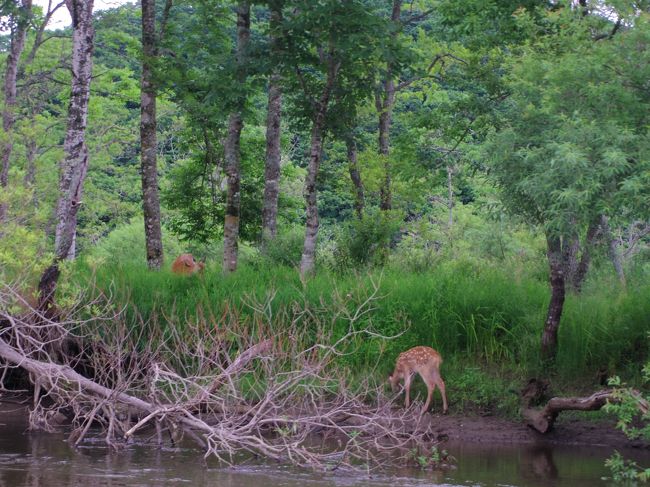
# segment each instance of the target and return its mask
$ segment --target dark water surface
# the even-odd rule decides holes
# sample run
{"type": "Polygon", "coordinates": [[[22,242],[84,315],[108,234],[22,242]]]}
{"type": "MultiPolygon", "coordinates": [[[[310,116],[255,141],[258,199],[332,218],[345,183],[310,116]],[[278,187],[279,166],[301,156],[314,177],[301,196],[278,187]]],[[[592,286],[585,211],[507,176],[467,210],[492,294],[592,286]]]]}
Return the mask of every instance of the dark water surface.
{"type": "MultiPolygon", "coordinates": [[[[273,464],[244,465],[234,468],[223,468],[202,462],[202,453],[192,448],[169,448],[160,450],[153,447],[134,445],[117,453],[112,451],[101,441],[75,449],[70,447],[63,434],[31,433],[27,431],[27,421],[24,408],[17,405],[5,404],[0,409],[0,487],[54,487],[81,486],[85,487],[202,486],[236,487],[360,486],[501,486],[580,487],[608,485],[612,482],[600,479],[608,474],[602,463],[613,452],[606,448],[532,446],[528,445],[451,444],[443,446],[457,459],[457,469],[444,472],[436,472],[407,469],[374,475],[322,474],[307,472],[273,464]]],[[[622,452],[633,456],[644,465],[650,464],[650,451],[622,452]]]]}

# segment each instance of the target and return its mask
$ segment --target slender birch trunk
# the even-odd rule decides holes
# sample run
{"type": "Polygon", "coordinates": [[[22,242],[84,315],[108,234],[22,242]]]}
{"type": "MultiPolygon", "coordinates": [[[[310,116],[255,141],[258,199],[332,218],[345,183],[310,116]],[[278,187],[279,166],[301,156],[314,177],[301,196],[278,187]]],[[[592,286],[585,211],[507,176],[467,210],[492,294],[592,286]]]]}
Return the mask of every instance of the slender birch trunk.
{"type": "Polygon", "coordinates": [[[39,307],[46,315],[50,314],[59,275],[59,263],[68,256],[75,241],[78,209],[82,203],[82,190],[88,167],[88,152],[85,140],[89,95],[92,76],[92,56],[94,44],[94,32],[92,21],[93,0],[65,0],[72,19],[72,73],[71,90],[66,135],[64,143],[65,158],[61,163],[59,182],[59,197],[57,205],[54,261],[44,272],[39,283],[39,307]]]}
{"type": "MultiPolygon", "coordinates": [[[[262,220],[263,240],[269,240],[275,238],[277,234],[277,221],[279,190],[281,153],[281,114],[282,104],[281,77],[278,70],[274,70],[269,81],[268,105],[266,127],[266,152],[265,175],[265,184],[262,220]]],[[[279,39],[276,31],[282,18],[281,7],[279,3],[271,2],[271,53],[272,59],[279,49],[279,39]]]]}
{"type": "MultiPolygon", "coordinates": [[[[26,142],[26,169],[23,181],[25,187],[30,188],[34,186],[36,178],[36,160],[38,153],[38,148],[36,139],[31,133],[26,142]]],[[[32,201],[36,202],[35,196],[32,201]]],[[[32,129],[34,125],[32,121],[32,129]]]]}
{"type": "Polygon", "coordinates": [[[145,237],[147,262],[149,269],[159,270],[163,263],[164,256],[163,251],[159,196],[158,192],[157,169],[156,99],[157,93],[153,73],[153,64],[157,56],[155,21],[155,0],[142,0],[142,45],[143,53],[141,87],[141,116],[140,127],[141,149],[141,172],[145,237]]]}
{"type": "Polygon", "coordinates": [[[355,210],[358,219],[362,219],[365,205],[365,201],[364,188],[359,169],[357,155],[357,145],[353,136],[346,138],[346,143],[348,163],[348,169],[350,177],[354,187],[355,195],[355,210]]]}
{"type": "Polygon", "coordinates": [[[603,233],[608,245],[609,256],[622,287],[626,289],[626,278],[617,240],[613,236],[609,224],[609,220],[607,216],[603,215],[601,217],[601,226],[603,233]]]}
{"type": "MultiPolygon", "coordinates": [[[[17,94],[17,80],[18,66],[25,42],[26,34],[29,24],[29,18],[31,14],[32,0],[22,0],[19,14],[12,19],[11,38],[9,52],[7,57],[4,84],[4,104],[2,112],[2,121],[4,136],[0,138],[1,147],[0,187],[4,194],[8,185],[10,159],[13,149],[14,127],[16,118],[15,113],[17,94]]],[[[8,203],[0,200],[0,224],[6,220],[8,203]]]]}
{"type": "Polygon", "coordinates": [[[573,290],[577,293],[580,293],[590,267],[591,261],[591,256],[595,242],[600,230],[601,217],[599,216],[591,221],[588,227],[584,243],[580,260],[578,263],[574,273],[571,277],[571,282],[573,290]]]}
{"type": "Polygon", "coordinates": [[[448,227],[450,231],[453,226],[453,208],[454,204],[453,199],[453,173],[454,171],[452,166],[448,164],[447,168],[448,204],[448,227]]]}
{"type": "Polygon", "coordinates": [[[327,80],[320,98],[316,103],[314,120],[312,126],[309,162],[305,181],[304,194],[306,202],[306,225],[304,245],[300,266],[300,273],[303,278],[315,270],[315,252],[319,225],[317,201],[317,179],[321,158],[325,129],[325,120],[331,95],[337,76],[340,65],[329,53],[327,80]]]}
{"type": "MultiPolygon", "coordinates": [[[[238,245],[240,221],[240,195],[241,161],[240,142],[243,125],[242,113],[245,105],[245,93],[240,93],[235,104],[235,111],[230,114],[227,138],[224,146],[225,164],[225,170],[227,178],[227,187],[224,232],[223,270],[227,273],[236,271],[238,260],[238,245]]],[[[245,63],[246,50],[250,35],[250,3],[246,0],[240,0],[237,9],[237,49],[236,56],[238,68],[237,80],[242,86],[246,80],[245,63]]]]}
{"type": "MultiPolygon", "coordinates": [[[[378,139],[379,147],[379,153],[382,157],[384,166],[384,176],[382,184],[380,188],[380,209],[385,211],[392,209],[391,169],[390,158],[390,129],[392,121],[392,111],[395,103],[396,93],[396,86],[393,78],[394,74],[394,66],[392,61],[388,61],[386,67],[386,73],[382,88],[382,93],[377,99],[376,107],[379,112],[379,135],[378,139]]],[[[396,38],[399,30],[402,4],[402,0],[394,0],[391,16],[391,21],[394,27],[390,37],[394,40],[396,38]]]]}

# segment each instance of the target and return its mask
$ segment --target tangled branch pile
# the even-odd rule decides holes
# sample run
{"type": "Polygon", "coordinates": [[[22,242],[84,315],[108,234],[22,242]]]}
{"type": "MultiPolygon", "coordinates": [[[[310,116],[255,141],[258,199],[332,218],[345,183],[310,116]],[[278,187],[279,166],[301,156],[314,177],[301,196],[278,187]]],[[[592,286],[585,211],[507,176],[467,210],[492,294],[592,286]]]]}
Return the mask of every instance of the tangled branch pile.
{"type": "Polygon", "coordinates": [[[34,405],[31,416],[32,428],[54,429],[64,416],[73,426],[69,439],[75,445],[85,440],[92,426],[93,436],[99,428],[106,442],[116,448],[136,438],[162,444],[186,436],[202,448],[206,456],[232,464],[236,454],[246,452],[298,465],[326,469],[363,466],[369,468],[403,461],[412,446],[431,444],[431,433],[414,409],[404,410],[383,394],[383,384],[374,384],[371,379],[355,376],[353,382],[340,358],[353,352],[361,341],[376,340],[379,346],[389,338],[374,333],[369,316],[379,298],[377,285],[355,302],[351,296],[333,295],[336,314],[297,303],[274,312],[272,292],[261,302],[250,298],[246,302],[253,312],[244,319],[235,307],[226,307],[221,318],[206,317],[197,309],[196,317],[179,322],[161,321],[127,325],[123,313],[111,313],[110,298],[84,305],[53,322],[33,309],[17,314],[16,302],[24,309],[28,304],[7,285],[0,292],[0,355],[5,371],[17,367],[27,371],[34,386],[34,405]]]}

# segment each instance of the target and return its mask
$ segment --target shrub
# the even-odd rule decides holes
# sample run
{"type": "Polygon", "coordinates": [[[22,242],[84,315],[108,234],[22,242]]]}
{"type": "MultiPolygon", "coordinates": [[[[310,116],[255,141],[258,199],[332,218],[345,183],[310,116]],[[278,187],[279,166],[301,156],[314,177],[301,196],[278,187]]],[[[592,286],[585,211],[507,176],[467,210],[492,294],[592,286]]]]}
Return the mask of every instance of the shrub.
{"type": "MultiPolygon", "coordinates": [[[[146,263],[146,256],[145,239],[143,221],[134,218],[130,223],[116,228],[105,237],[84,256],[86,263],[92,267],[106,263],[122,266],[142,264],[146,263]]],[[[167,261],[182,253],[183,245],[163,229],[163,247],[167,261]]]]}
{"type": "Polygon", "coordinates": [[[345,272],[352,268],[367,266],[381,266],[387,263],[391,248],[395,241],[400,229],[402,219],[399,213],[394,211],[381,211],[374,209],[365,213],[362,219],[354,219],[339,229],[334,231],[334,246],[330,263],[330,269],[339,272],[345,272]]]}
{"type": "Polygon", "coordinates": [[[304,229],[297,227],[281,230],[275,238],[271,240],[266,240],[263,245],[261,256],[270,263],[293,267],[299,265],[302,253],[304,240],[304,229]]]}

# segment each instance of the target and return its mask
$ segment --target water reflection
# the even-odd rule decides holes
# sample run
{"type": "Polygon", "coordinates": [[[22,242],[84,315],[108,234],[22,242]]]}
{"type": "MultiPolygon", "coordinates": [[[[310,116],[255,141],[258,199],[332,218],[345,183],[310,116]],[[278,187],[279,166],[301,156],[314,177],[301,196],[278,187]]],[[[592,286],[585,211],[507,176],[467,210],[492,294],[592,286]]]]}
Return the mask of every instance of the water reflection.
{"type": "MultiPolygon", "coordinates": [[[[62,434],[29,433],[23,412],[16,407],[12,412],[0,407],[0,487],[51,487],[56,486],[111,487],[115,486],[142,487],[168,485],[236,487],[285,487],[337,485],[342,487],[415,486],[485,486],[582,487],[608,484],[600,478],[608,473],[602,464],[611,451],[601,448],[551,447],[546,445],[498,446],[487,444],[449,444],[445,446],[457,460],[457,469],[445,472],[434,472],[415,469],[403,469],[380,475],[321,474],[297,470],[277,464],[259,464],[228,468],[204,462],[200,451],[190,448],[169,448],[160,450],[150,446],[134,445],[116,454],[100,441],[76,449],[70,448],[62,434]]],[[[650,452],[635,451],[636,457],[643,464],[650,464],[650,452]]]]}
{"type": "Polygon", "coordinates": [[[554,450],[550,446],[544,445],[539,446],[534,446],[525,450],[521,461],[519,470],[520,474],[523,479],[540,480],[553,480],[558,478],[558,470],[553,458],[554,454],[554,450]]]}

